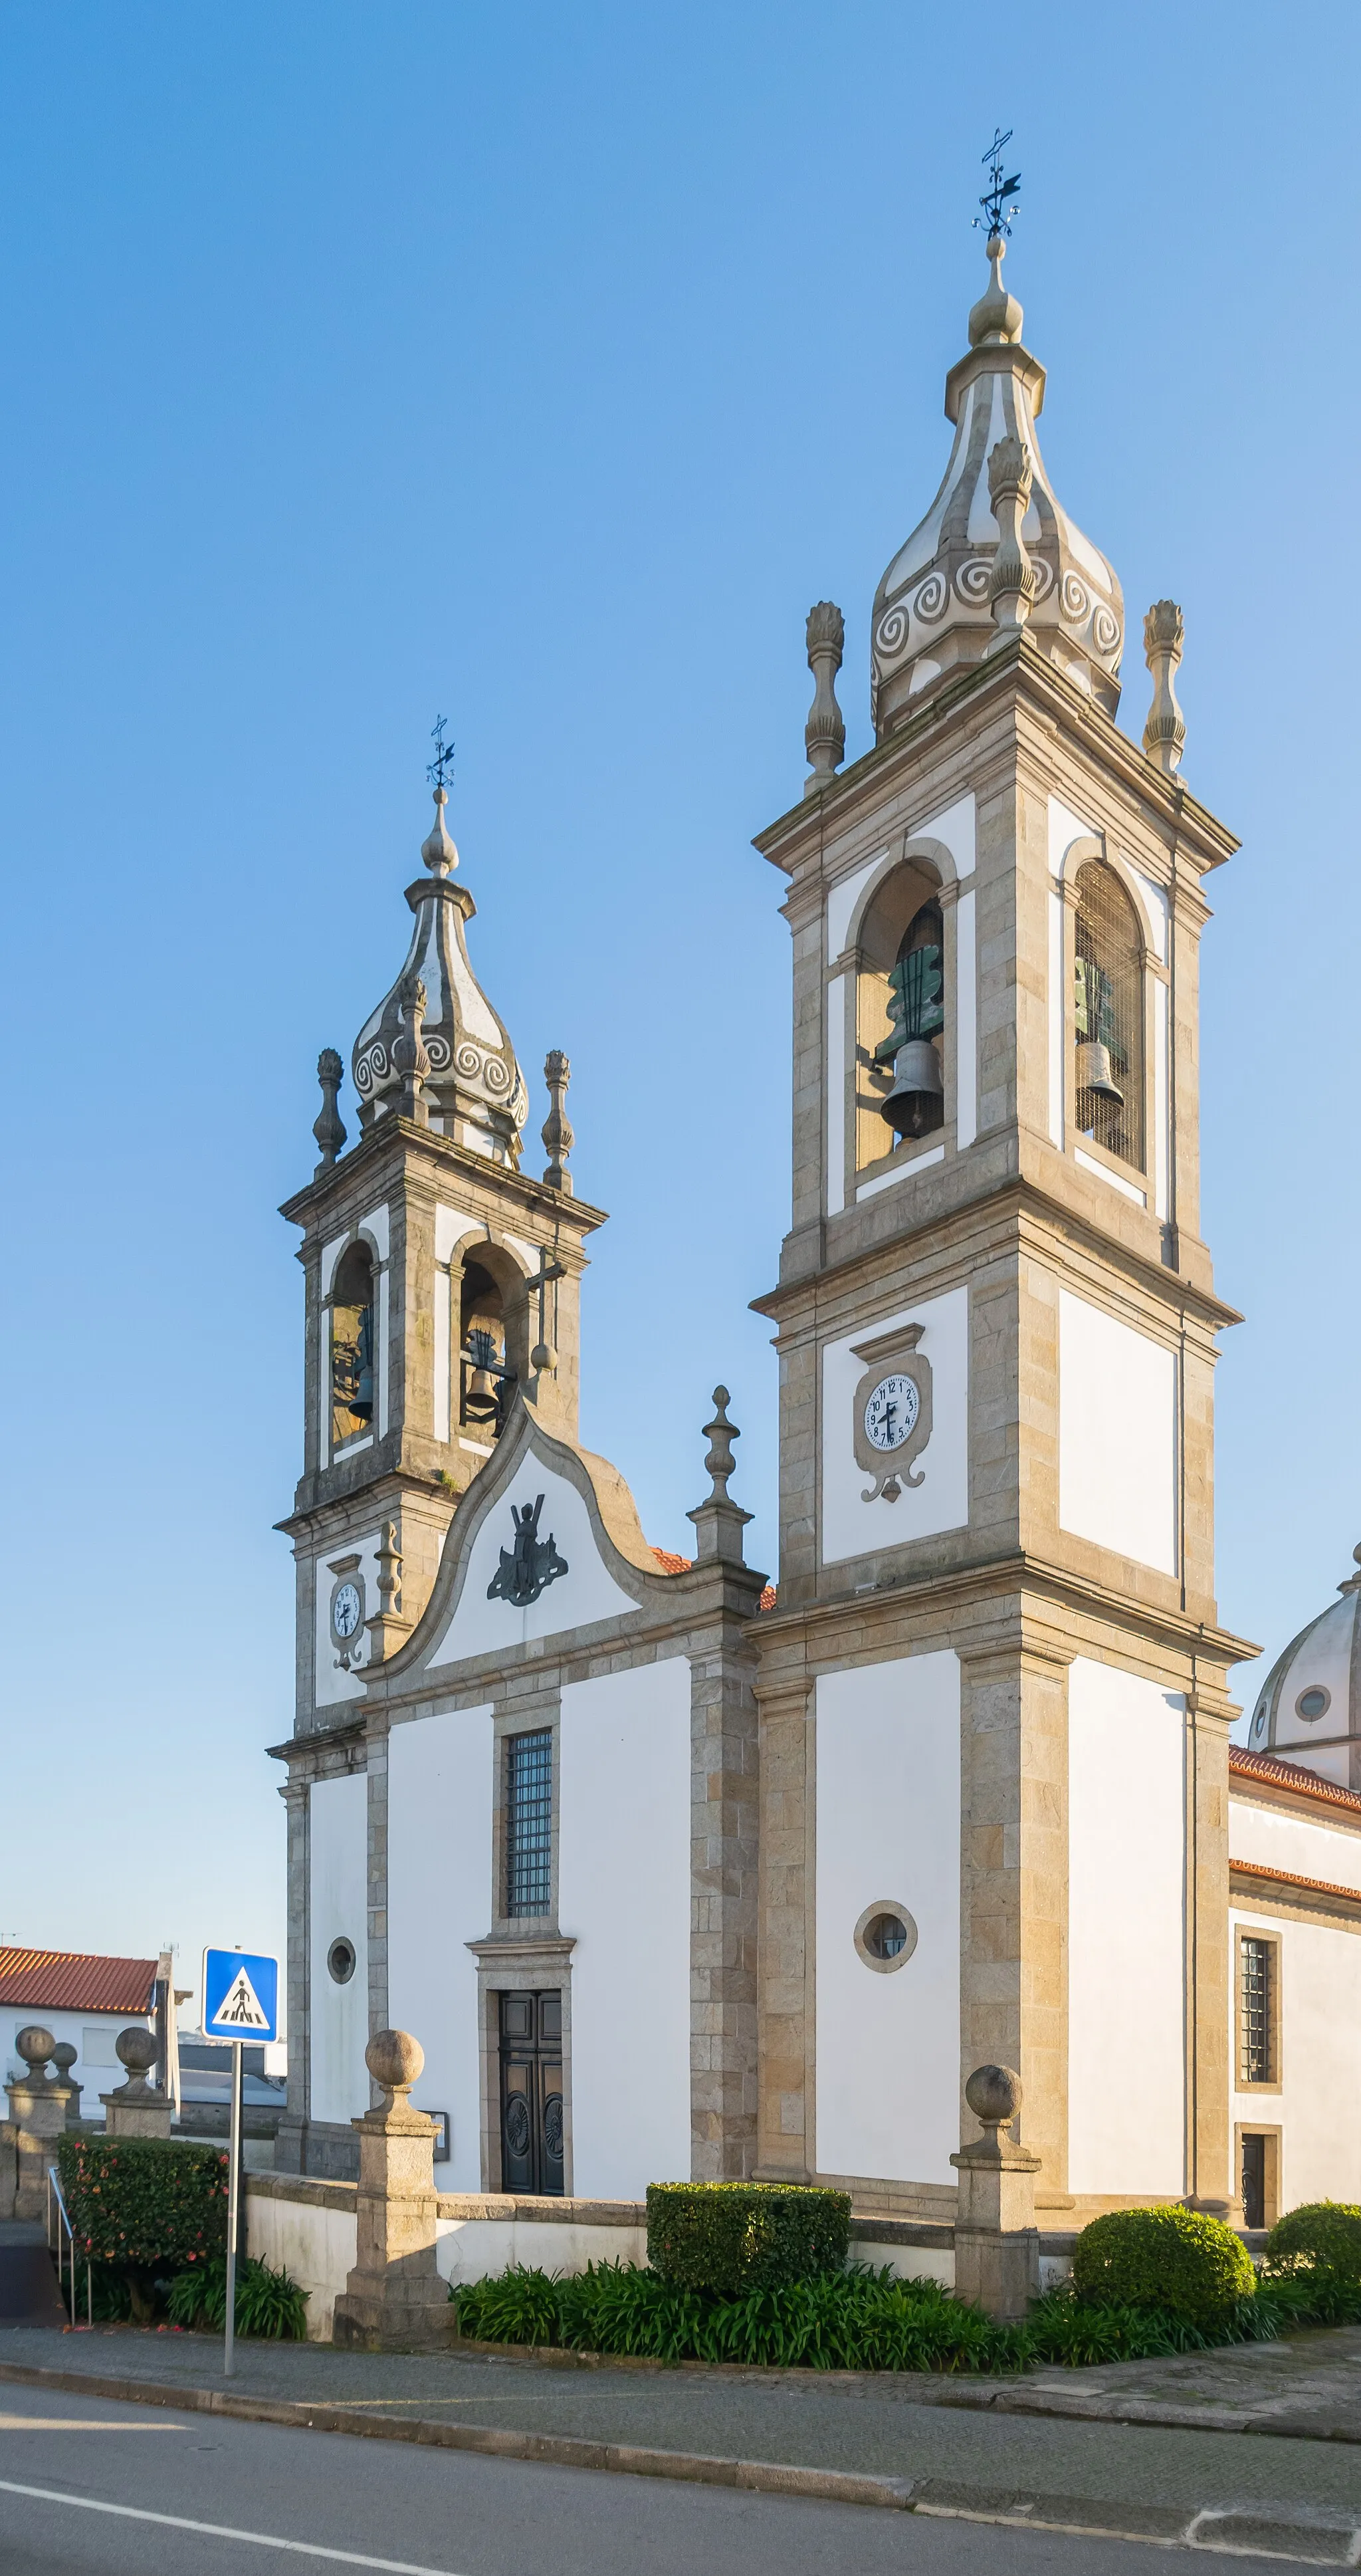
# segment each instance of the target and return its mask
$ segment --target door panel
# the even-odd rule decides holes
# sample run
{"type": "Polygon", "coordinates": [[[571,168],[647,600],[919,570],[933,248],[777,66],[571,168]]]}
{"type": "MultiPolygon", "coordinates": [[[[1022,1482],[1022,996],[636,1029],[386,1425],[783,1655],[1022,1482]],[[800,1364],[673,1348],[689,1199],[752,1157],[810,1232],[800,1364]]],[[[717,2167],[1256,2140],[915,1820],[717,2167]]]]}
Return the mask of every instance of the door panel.
{"type": "Polygon", "coordinates": [[[500,1997],[500,2037],[502,2188],[509,2193],[562,2195],[564,2188],[564,2116],[560,1992],[537,1995],[513,1994],[500,1997]]]}

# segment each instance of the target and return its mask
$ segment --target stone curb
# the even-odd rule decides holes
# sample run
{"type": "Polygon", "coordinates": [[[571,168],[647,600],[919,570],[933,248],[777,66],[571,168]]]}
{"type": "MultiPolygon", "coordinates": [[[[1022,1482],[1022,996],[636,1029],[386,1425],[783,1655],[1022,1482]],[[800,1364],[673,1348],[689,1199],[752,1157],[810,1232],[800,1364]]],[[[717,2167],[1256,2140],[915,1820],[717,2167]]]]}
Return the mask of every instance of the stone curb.
{"type": "Polygon", "coordinates": [[[974,2486],[942,2480],[909,2480],[487,2427],[440,2423],[416,2416],[375,2415],[358,2406],[262,2398],[223,2389],[177,2388],[133,2377],[0,2362],[0,2381],[187,2412],[202,2412],[292,2429],[332,2432],[554,2466],[627,2474],[1071,2534],[1206,2549],[1216,2554],[1273,2556],[1299,2563],[1353,2565],[1361,2542],[1361,2527],[1352,2519],[1289,2509],[1149,2506],[974,2486]]]}

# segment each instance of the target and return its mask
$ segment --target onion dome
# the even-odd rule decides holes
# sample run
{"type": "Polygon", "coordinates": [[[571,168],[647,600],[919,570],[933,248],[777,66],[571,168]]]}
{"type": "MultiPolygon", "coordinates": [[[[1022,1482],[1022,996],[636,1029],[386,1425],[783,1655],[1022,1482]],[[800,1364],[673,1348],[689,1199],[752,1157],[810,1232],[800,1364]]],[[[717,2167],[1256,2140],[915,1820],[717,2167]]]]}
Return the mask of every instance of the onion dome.
{"type": "Polygon", "coordinates": [[[435,788],[435,823],[420,852],[429,874],[404,890],[416,923],[401,973],[363,1027],[353,1049],[352,1070],[362,1128],[397,1107],[404,1079],[398,1046],[406,996],[408,1012],[417,978],[424,989],[422,1085],[431,1128],[496,1161],[518,1167],[523,1123],[528,1111],[528,1095],[509,1034],[475,979],[466,950],[464,927],[477,910],[469,890],[453,878],[459,855],[444,823],[445,788],[435,788]]]}
{"type": "Polygon", "coordinates": [[[989,238],[990,285],[969,316],[970,349],[946,378],[945,412],[955,426],[955,441],[942,483],[927,515],[890,563],[875,596],[872,625],[872,712],[879,740],[950,669],[981,660],[999,635],[992,608],[1001,535],[990,488],[989,460],[1003,441],[1017,441],[1030,468],[1018,534],[1034,578],[1024,619],[1035,643],[1109,714],[1115,714],[1124,630],[1123,594],[1112,566],[1073,524],[1056,500],[1040,455],[1034,424],[1045,397],[1045,369],[1021,346],[1022,308],[1001,282],[1004,241],[989,238]]]}
{"type": "MultiPolygon", "coordinates": [[[[1338,1586],[1340,1596],[1295,1637],[1274,1665],[1257,1699],[1249,1726],[1248,1747],[1251,1752],[1274,1754],[1349,1789],[1361,1790],[1361,1571],[1338,1586]]],[[[1361,1568],[1361,1549],[1354,1550],[1354,1563],[1361,1568]]]]}

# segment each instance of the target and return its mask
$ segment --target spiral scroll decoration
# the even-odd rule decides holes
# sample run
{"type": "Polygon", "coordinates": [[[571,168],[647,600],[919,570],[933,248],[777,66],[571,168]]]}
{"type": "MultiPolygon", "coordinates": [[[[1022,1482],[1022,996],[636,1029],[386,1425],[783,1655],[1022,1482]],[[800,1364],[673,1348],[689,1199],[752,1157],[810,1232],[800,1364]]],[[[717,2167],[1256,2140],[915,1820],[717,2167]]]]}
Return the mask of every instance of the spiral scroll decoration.
{"type": "Polygon", "coordinates": [[[920,621],[926,624],[934,623],[943,615],[948,602],[948,584],[944,573],[938,568],[931,572],[916,593],[912,603],[912,611],[920,621]]]}
{"type": "Polygon", "coordinates": [[[427,1031],[424,1036],[431,1072],[441,1072],[449,1066],[451,1052],[448,1040],[439,1034],[432,1034],[427,1031]]]}
{"type": "Polygon", "coordinates": [[[1075,573],[1070,570],[1064,574],[1061,589],[1061,611],[1065,619],[1075,624],[1082,624],[1090,614],[1092,605],[1090,596],[1085,586],[1075,573]]]}
{"type": "Polygon", "coordinates": [[[887,610],[880,620],[875,636],[875,648],[882,656],[891,657],[900,652],[906,641],[909,624],[908,612],[900,605],[887,610]]]}
{"type": "Polygon", "coordinates": [[[1104,655],[1112,654],[1118,647],[1121,639],[1120,623],[1112,611],[1103,604],[1098,604],[1094,613],[1092,625],[1092,639],[1095,650],[1104,655]]]}
{"type": "Polygon", "coordinates": [[[391,1069],[387,1046],[381,1039],[374,1042],[354,1065],[353,1076],[356,1089],[366,1099],[377,1086],[386,1081],[391,1069]]]}
{"type": "Polygon", "coordinates": [[[974,606],[987,603],[992,567],[991,558],[973,557],[967,559],[957,568],[954,578],[955,589],[961,601],[974,606]]]}

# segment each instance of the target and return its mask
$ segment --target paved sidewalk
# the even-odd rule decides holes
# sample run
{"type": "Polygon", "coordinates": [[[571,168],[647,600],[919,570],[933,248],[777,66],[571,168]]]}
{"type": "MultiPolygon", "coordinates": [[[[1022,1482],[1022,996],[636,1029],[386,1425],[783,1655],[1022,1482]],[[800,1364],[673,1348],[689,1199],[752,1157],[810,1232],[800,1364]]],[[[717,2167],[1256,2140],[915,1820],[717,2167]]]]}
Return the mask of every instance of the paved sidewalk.
{"type": "Polygon", "coordinates": [[[238,2344],[238,2377],[225,2383],[217,2339],[107,2327],[75,2334],[20,2327],[0,2332],[0,2379],[45,2380],[111,2397],[151,2395],[283,2423],[551,2462],[933,2511],[959,2512],[1180,2540],[1196,2518],[1206,2541],[1346,2564],[1361,2545],[1361,2330],[1345,2329],[1170,2361],[1037,2374],[1023,2381],[595,2364],[472,2353],[373,2356],[316,2345],[238,2344]]]}

